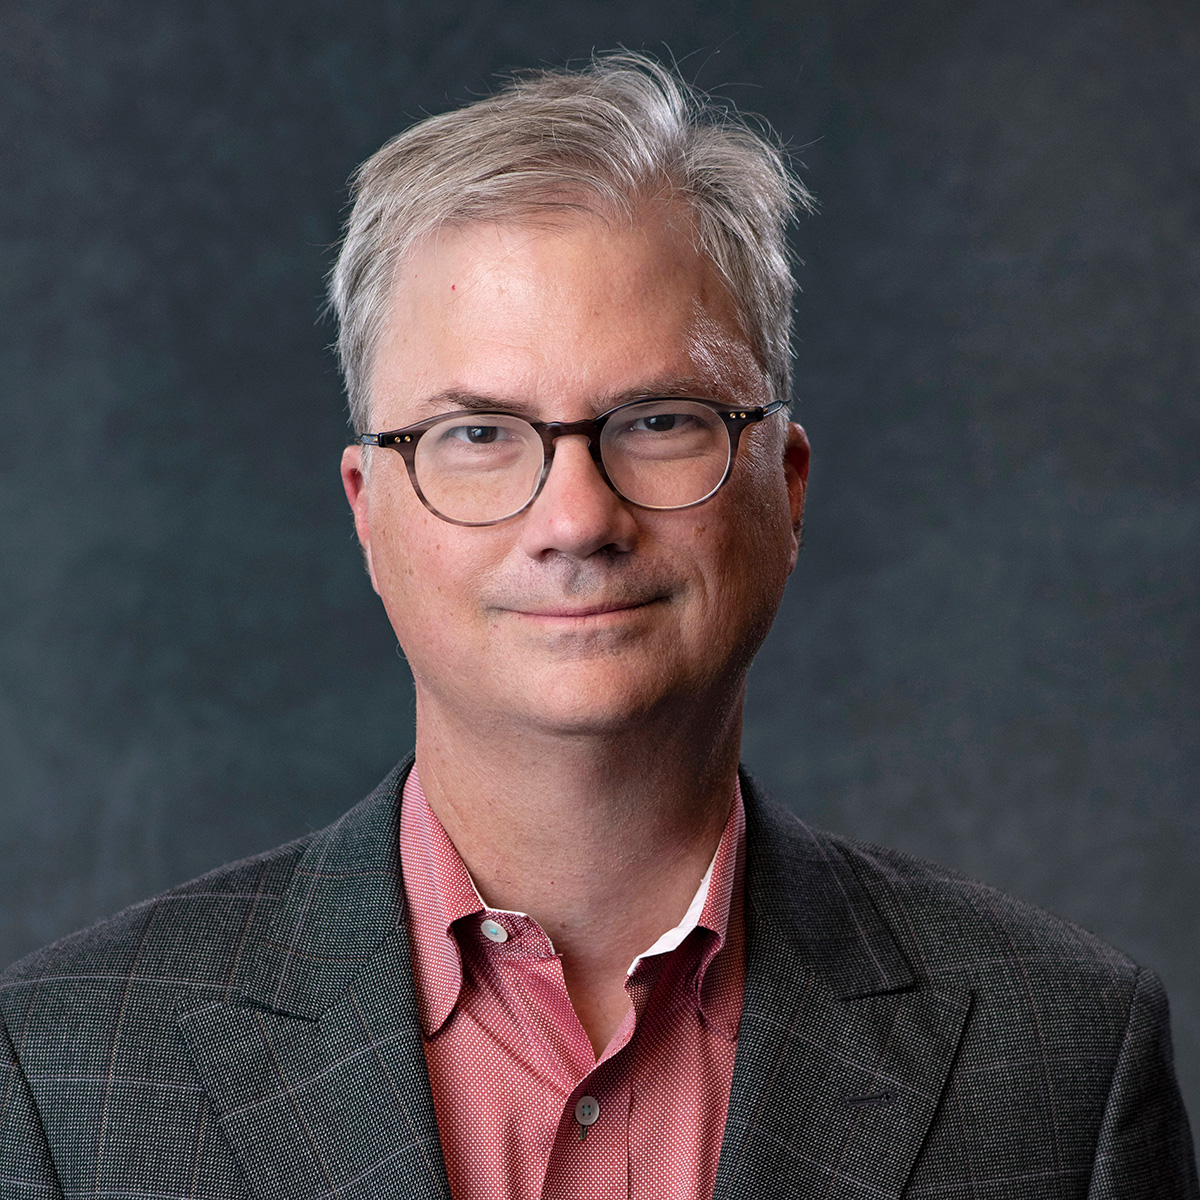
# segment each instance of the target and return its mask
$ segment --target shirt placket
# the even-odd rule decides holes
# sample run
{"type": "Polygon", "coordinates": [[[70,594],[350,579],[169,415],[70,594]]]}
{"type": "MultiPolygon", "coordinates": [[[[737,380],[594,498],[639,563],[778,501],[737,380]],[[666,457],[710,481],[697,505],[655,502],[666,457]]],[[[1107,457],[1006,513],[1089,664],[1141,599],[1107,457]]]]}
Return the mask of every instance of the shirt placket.
{"type": "Polygon", "coordinates": [[[566,1096],[542,1189],[542,1200],[628,1200],[630,1193],[630,1130],[632,1058],[636,1053],[638,1027],[660,974],[661,960],[649,959],[639,963],[625,985],[631,1000],[630,1012],[601,1057],[566,1096]],[[592,1123],[581,1126],[582,1105],[595,1107],[592,1123]]]}
{"type": "Polygon", "coordinates": [[[591,1046],[573,1011],[562,973],[561,962],[548,938],[535,921],[524,915],[491,910],[484,918],[473,918],[464,924],[475,927],[472,969],[490,972],[497,998],[524,1037],[527,1058],[548,1085],[565,1094],[595,1064],[591,1046]],[[489,936],[483,927],[490,924],[504,931],[503,941],[489,936]]]}
{"type": "Polygon", "coordinates": [[[629,1125],[630,1093],[629,1072],[619,1069],[619,1057],[614,1057],[599,1065],[581,1080],[565,1098],[554,1143],[546,1170],[541,1193],[542,1200],[629,1200],[629,1125]],[[594,1122],[585,1126],[587,1136],[582,1136],[577,1111],[581,1103],[598,1108],[594,1122]]]}
{"type": "Polygon", "coordinates": [[[475,979],[475,985],[492,989],[523,1038],[525,1066],[543,1081],[547,1141],[540,1156],[535,1147],[540,1138],[531,1138],[521,1173],[533,1187],[525,1195],[570,1197],[574,1200],[628,1195],[628,1115],[631,1095],[625,1072],[607,1066],[628,1039],[618,1037],[599,1063],[570,1002],[559,957],[539,925],[526,915],[491,910],[463,919],[458,926],[460,940],[465,941],[464,967],[475,979]],[[587,1134],[581,1138],[576,1106],[585,1099],[598,1110],[599,1119],[586,1126],[587,1134]]]}

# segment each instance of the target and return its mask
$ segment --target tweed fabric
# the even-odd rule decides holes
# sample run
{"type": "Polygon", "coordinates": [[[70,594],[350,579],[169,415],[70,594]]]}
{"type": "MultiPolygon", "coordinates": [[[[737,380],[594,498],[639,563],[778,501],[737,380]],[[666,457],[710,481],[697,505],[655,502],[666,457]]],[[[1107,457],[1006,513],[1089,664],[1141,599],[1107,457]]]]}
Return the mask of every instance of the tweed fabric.
{"type": "MultiPolygon", "coordinates": [[[[961,1196],[990,1200],[1192,1200],[1198,1196],[1190,1133],[1172,1072],[1166,1001],[1154,976],[1081,930],[969,880],[905,856],[821,834],[767,803],[743,776],[747,829],[745,997],[714,1200],[961,1196]]],[[[0,975],[0,1198],[104,1197],[108,1200],[449,1198],[423,1053],[396,856],[396,814],[405,763],[367,799],[331,827],[296,843],[210,874],[36,953],[0,975]]]]}
{"type": "Polygon", "coordinates": [[[415,766],[403,787],[400,827],[401,858],[417,998],[426,1035],[425,1054],[451,1190],[455,1200],[579,1200],[594,1193],[648,1200],[698,1200],[712,1195],[733,1070],[744,975],[744,807],[738,786],[716,853],[684,921],[632,963],[626,985],[631,1009],[598,1060],[575,1013],[553,945],[536,921],[525,914],[485,909],[462,860],[425,798],[415,766]],[[599,1118],[581,1138],[574,1107],[585,1096],[599,1102],[599,1118]],[[502,943],[489,939],[480,926],[485,917],[506,931],[502,943]]]}

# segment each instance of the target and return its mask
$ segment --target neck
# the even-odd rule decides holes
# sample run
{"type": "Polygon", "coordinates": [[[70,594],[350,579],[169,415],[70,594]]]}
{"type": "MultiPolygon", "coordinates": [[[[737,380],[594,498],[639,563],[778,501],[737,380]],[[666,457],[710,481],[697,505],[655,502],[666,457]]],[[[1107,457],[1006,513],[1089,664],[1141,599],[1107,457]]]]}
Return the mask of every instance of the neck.
{"type": "Polygon", "coordinates": [[[702,731],[669,720],[643,723],[638,730],[600,736],[568,736],[525,731],[498,738],[496,730],[456,721],[418,695],[416,759],[427,800],[460,854],[485,902],[491,907],[526,912],[541,925],[561,955],[568,993],[598,1053],[626,1011],[625,972],[633,959],[682,918],[720,841],[734,794],[741,727],[741,696],[702,731]]]}

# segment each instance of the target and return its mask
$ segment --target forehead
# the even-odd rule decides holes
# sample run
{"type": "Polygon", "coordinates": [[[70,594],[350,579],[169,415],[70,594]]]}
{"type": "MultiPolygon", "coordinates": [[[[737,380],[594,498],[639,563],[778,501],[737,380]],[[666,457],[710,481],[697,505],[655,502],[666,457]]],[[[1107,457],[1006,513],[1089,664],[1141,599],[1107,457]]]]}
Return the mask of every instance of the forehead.
{"type": "Polygon", "coordinates": [[[698,391],[737,403],[760,403],[764,377],[740,328],[732,302],[709,260],[695,248],[689,214],[682,205],[666,203],[644,209],[630,222],[577,213],[538,223],[476,223],[443,229],[423,240],[398,266],[390,306],[372,371],[372,398],[376,424],[423,417],[430,399],[446,393],[486,396],[560,417],[599,410],[615,397],[663,388],[698,391]]]}

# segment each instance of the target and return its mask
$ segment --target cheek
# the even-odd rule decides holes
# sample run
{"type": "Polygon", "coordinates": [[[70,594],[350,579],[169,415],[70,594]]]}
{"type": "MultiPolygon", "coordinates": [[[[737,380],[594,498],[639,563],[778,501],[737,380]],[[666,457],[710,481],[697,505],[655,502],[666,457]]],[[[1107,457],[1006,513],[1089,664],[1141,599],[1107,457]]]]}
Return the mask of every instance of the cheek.
{"type": "Polygon", "coordinates": [[[459,528],[433,517],[414,496],[394,488],[382,490],[377,509],[373,497],[371,532],[372,560],[382,600],[393,627],[410,659],[414,653],[420,656],[424,646],[434,647],[434,655],[443,653],[447,644],[468,650],[486,637],[482,601],[491,561],[489,540],[478,536],[479,531],[459,528]]]}
{"type": "Polygon", "coordinates": [[[691,531],[693,604],[688,606],[687,619],[691,627],[689,641],[708,645],[714,652],[719,645],[728,649],[745,637],[746,626],[758,623],[754,613],[764,605],[765,578],[764,547],[746,529],[742,521],[710,520],[696,522],[691,531]]]}
{"type": "MultiPolygon", "coordinates": [[[[384,604],[399,635],[401,622],[410,623],[444,588],[441,572],[445,569],[441,530],[432,528],[425,512],[413,495],[404,493],[393,479],[371,481],[375,486],[370,503],[370,540],[372,565],[384,604]]],[[[407,478],[398,481],[408,488],[407,478]]]]}
{"type": "Polygon", "coordinates": [[[381,584],[384,602],[394,622],[427,624],[438,612],[453,604],[455,588],[451,585],[457,576],[440,541],[432,538],[426,539],[399,532],[388,536],[383,569],[376,563],[376,572],[381,584]]]}
{"type": "Polygon", "coordinates": [[[785,487],[778,471],[759,461],[739,479],[728,486],[729,514],[725,520],[711,522],[708,537],[719,528],[723,535],[713,550],[714,571],[720,582],[722,620],[736,627],[750,626],[756,629],[769,625],[779,604],[789,572],[791,548],[791,522],[785,487]]]}

